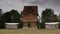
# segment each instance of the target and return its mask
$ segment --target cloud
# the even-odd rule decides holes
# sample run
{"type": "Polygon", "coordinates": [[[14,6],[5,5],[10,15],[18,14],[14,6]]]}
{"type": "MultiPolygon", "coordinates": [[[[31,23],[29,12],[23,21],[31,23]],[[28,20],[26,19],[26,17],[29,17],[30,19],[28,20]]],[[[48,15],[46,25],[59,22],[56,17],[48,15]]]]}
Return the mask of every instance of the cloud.
{"type": "Polygon", "coordinates": [[[27,3],[29,3],[33,5],[38,5],[39,7],[40,12],[41,11],[45,8],[51,8],[56,12],[54,13],[59,14],[60,12],[60,0],[22,0],[22,2],[27,3]],[[40,9],[41,9],[41,10],[40,11],[40,9]]]}
{"type": "Polygon", "coordinates": [[[3,10],[3,13],[12,9],[15,9],[19,11],[20,13],[22,11],[24,6],[29,5],[27,6],[32,5],[37,5],[38,7],[39,14],[41,15],[42,10],[44,10],[46,8],[51,8],[56,12],[54,13],[59,14],[60,12],[60,0],[0,0],[0,8],[4,9],[3,10]]]}
{"type": "Polygon", "coordinates": [[[3,9],[3,13],[7,12],[5,11],[10,11],[11,9],[15,9],[19,11],[20,13],[23,7],[23,5],[20,1],[14,0],[0,0],[0,8],[3,9]]]}
{"type": "Polygon", "coordinates": [[[50,5],[60,6],[60,0],[22,0],[22,2],[34,4],[46,6],[44,5],[49,5],[52,6],[50,5]]]}

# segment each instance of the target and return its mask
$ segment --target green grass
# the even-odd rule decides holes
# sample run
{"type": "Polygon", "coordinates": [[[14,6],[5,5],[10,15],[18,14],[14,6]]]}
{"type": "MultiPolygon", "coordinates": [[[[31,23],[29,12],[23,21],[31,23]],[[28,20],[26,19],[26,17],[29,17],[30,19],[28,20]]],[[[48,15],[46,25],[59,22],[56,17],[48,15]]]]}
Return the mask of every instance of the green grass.
{"type": "Polygon", "coordinates": [[[47,29],[0,29],[0,34],[60,34],[60,29],[49,30],[47,29]]]}

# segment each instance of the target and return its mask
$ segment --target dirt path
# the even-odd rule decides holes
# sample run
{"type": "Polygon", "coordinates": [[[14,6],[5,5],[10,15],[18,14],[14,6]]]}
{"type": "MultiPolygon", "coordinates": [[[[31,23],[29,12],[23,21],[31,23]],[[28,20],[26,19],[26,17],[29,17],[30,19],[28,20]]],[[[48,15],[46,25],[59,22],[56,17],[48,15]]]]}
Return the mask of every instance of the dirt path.
{"type": "Polygon", "coordinates": [[[0,29],[0,34],[60,34],[60,30],[56,29],[57,30],[52,30],[40,29],[2,29],[1,31],[0,29]]]}

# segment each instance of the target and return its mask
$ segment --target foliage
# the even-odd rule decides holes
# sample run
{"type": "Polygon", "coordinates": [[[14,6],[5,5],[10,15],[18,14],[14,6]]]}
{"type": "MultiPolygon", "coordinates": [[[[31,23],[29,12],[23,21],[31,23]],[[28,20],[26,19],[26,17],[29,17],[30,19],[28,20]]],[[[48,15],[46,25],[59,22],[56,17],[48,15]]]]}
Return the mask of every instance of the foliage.
{"type": "Polygon", "coordinates": [[[19,23],[18,27],[22,27],[21,24],[22,26],[22,21],[20,20],[21,18],[21,14],[19,14],[17,10],[12,9],[12,10],[3,14],[0,20],[1,24],[0,22],[2,28],[3,25],[5,25],[5,22],[10,23],[19,23]]]}
{"type": "Polygon", "coordinates": [[[10,14],[11,12],[11,18],[12,22],[19,23],[18,28],[22,28],[23,26],[23,24],[21,20],[20,21],[21,17],[21,14],[18,13],[18,11],[13,9],[14,10],[11,10],[10,14]]]}
{"type": "Polygon", "coordinates": [[[54,15],[53,17],[54,21],[52,22],[59,22],[59,19],[57,15],[54,15]]]}
{"type": "Polygon", "coordinates": [[[3,19],[4,17],[5,22],[11,22],[9,23],[14,22],[18,22],[19,24],[21,16],[17,11],[18,10],[12,10],[9,12],[7,12],[3,14],[3,19]]]}
{"type": "Polygon", "coordinates": [[[58,16],[54,14],[54,10],[50,9],[45,9],[42,13],[42,23],[43,21],[48,22],[54,22],[58,21],[58,16]]]}
{"type": "Polygon", "coordinates": [[[5,22],[11,22],[11,16],[10,12],[7,12],[3,14],[3,19],[4,17],[5,22]]]}
{"type": "Polygon", "coordinates": [[[18,26],[18,28],[23,28],[23,24],[21,20],[18,26]]]}
{"type": "Polygon", "coordinates": [[[51,9],[45,9],[42,13],[42,18],[43,20],[41,21],[45,20],[45,22],[49,22],[53,20],[51,20],[53,15],[53,10],[51,9]],[[51,18],[51,19],[50,20],[50,18],[51,18]]]}
{"type": "Polygon", "coordinates": [[[48,9],[45,9],[42,13],[42,19],[41,17],[42,21],[42,28],[45,28],[45,22],[58,22],[59,20],[58,21],[58,16],[54,14],[54,10],[50,9],[46,8],[48,9]]]}
{"type": "Polygon", "coordinates": [[[39,22],[37,22],[37,28],[40,29],[41,29],[41,23],[39,22]]]}
{"type": "Polygon", "coordinates": [[[18,22],[19,24],[21,16],[17,11],[18,10],[11,10],[10,14],[11,12],[11,16],[12,22],[18,22]]]}
{"type": "Polygon", "coordinates": [[[5,22],[2,16],[0,16],[0,29],[4,29],[5,27],[5,22]]]}
{"type": "Polygon", "coordinates": [[[2,11],[2,9],[0,9],[0,29],[6,28],[5,27],[5,22],[3,18],[2,11]]]}

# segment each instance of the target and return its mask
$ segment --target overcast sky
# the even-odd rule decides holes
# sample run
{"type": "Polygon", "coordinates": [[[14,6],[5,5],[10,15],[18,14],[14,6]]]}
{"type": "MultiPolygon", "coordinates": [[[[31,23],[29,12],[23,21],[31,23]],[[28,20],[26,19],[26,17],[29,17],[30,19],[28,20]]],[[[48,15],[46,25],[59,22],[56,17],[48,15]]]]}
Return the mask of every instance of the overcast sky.
{"type": "Polygon", "coordinates": [[[34,7],[34,5],[38,6],[38,11],[41,16],[42,9],[43,10],[47,8],[50,8],[54,10],[55,14],[59,14],[60,12],[60,0],[0,0],[0,8],[3,9],[3,13],[4,13],[11,10],[11,9],[15,9],[19,11],[19,14],[23,9],[23,7],[28,5],[29,6],[33,5],[34,7]]]}

